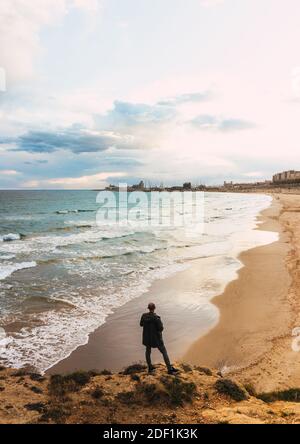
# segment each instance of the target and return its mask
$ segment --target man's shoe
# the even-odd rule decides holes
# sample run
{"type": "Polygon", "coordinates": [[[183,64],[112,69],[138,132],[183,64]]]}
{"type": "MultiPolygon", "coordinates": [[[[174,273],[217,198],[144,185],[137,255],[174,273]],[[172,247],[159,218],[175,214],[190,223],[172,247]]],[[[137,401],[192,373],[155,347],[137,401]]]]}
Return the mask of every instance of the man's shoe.
{"type": "Polygon", "coordinates": [[[155,371],[155,367],[153,366],[152,366],[148,368],[148,373],[150,374],[154,372],[155,371]]]}
{"type": "Polygon", "coordinates": [[[168,370],[168,374],[176,374],[180,371],[179,370],[173,367],[172,367],[168,370]]]}

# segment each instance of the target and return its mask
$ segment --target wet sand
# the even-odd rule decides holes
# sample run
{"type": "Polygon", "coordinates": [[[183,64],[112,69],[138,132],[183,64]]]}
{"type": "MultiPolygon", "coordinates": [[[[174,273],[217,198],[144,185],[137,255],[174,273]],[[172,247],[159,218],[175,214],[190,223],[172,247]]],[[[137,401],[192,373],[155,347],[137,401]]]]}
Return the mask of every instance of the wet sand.
{"type": "Polygon", "coordinates": [[[274,244],[244,252],[240,257],[245,266],[239,273],[239,279],[229,284],[224,294],[214,299],[213,303],[220,309],[220,321],[216,327],[193,344],[183,358],[191,362],[218,367],[245,382],[250,382],[259,391],[279,390],[300,386],[300,352],[292,349],[293,329],[300,326],[300,222],[300,195],[276,195],[274,205],[264,214],[265,224],[260,228],[273,229],[280,232],[280,240],[274,244]]]}
{"type": "MultiPolygon", "coordinates": [[[[201,303],[200,289],[195,291],[197,281],[209,266],[214,267],[214,257],[209,261],[205,260],[205,265],[201,259],[195,260],[192,267],[173,276],[163,279],[154,282],[147,292],[140,297],[130,301],[106,318],[106,322],[94,332],[90,334],[88,344],[78,347],[70,356],[48,370],[48,373],[56,373],[73,371],[79,369],[87,370],[94,369],[109,369],[115,371],[121,370],[126,365],[144,360],[144,348],[141,343],[142,330],[139,325],[141,314],[147,311],[146,307],[150,301],[155,301],[158,313],[161,317],[165,327],[164,340],[172,360],[179,359],[188,348],[192,342],[217,323],[219,314],[218,309],[212,305],[208,308],[206,299],[201,303]]],[[[162,357],[158,351],[153,351],[153,361],[160,362],[162,357]]]]}
{"type": "MultiPolygon", "coordinates": [[[[168,278],[155,281],[150,288],[148,292],[117,309],[107,318],[105,323],[94,332],[90,334],[88,344],[79,347],[68,357],[49,369],[47,373],[63,373],[80,369],[85,370],[96,369],[101,370],[106,368],[115,371],[121,370],[125,365],[144,360],[144,348],[141,344],[141,329],[139,325],[140,316],[145,311],[149,301],[154,301],[158,308],[158,314],[162,317],[165,327],[164,338],[171,360],[181,360],[192,344],[218,324],[220,312],[216,305],[208,302],[207,297],[203,297],[202,293],[203,277],[210,276],[217,271],[216,257],[194,260],[191,267],[168,278]]],[[[195,354],[190,354],[183,359],[200,362],[207,362],[200,349],[198,360],[198,348],[195,354]]],[[[153,351],[153,359],[157,362],[161,361],[161,356],[158,351],[153,351]]],[[[260,228],[269,230],[278,228],[269,224],[260,228]]],[[[229,276],[224,276],[224,286],[230,280],[229,276]]],[[[222,270],[218,272],[224,274],[222,270]]]]}
{"type": "Polygon", "coordinates": [[[244,252],[239,257],[245,266],[240,270],[238,279],[230,283],[223,294],[213,299],[213,303],[219,308],[221,314],[218,325],[206,335],[195,342],[184,356],[187,361],[195,364],[199,363],[225,371],[232,370],[236,367],[245,367],[256,361],[261,354],[267,352],[272,345],[271,341],[274,337],[285,333],[290,319],[290,308],[285,296],[290,283],[289,275],[284,263],[288,250],[286,239],[278,220],[281,206],[277,203],[262,214],[264,222],[259,229],[266,229],[280,232],[280,241],[244,252]]]}

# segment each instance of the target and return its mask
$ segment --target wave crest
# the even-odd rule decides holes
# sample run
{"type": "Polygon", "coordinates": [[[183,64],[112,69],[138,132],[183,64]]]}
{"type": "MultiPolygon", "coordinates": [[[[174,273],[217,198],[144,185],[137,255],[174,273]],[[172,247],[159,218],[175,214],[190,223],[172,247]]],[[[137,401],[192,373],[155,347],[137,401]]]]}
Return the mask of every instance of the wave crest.
{"type": "Polygon", "coordinates": [[[22,234],[18,233],[7,233],[9,234],[0,235],[0,242],[9,242],[23,239],[26,237],[22,234]]]}

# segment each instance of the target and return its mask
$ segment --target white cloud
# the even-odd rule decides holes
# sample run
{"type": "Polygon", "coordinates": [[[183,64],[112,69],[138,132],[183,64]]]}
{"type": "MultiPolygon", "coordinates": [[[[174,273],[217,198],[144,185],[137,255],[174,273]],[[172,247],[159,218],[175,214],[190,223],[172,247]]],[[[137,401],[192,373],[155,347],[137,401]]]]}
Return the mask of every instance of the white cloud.
{"type": "Polygon", "coordinates": [[[17,175],[18,173],[19,175],[19,172],[15,170],[0,170],[0,175],[13,176],[17,175]]]}
{"type": "Polygon", "coordinates": [[[23,175],[3,175],[2,182],[37,180],[37,186],[62,186],[67,175],[67,186],[77,186],[85,175],[103,171],[126,171],[132,179],[140,178],[168,181],[208,178],[212,182],[233,178],[254,180],[260,176],[269,178],[273,170],[299,167],[299,121],[297,93],[298,70],[297,47],[299,2],[292,0],[293,6],[289,9],[277,4],[260,14],[259,3],[248,0],[235,11],[235,15],[230,14],[232,3],[218,0],[193,0],[193,6],[188,12],[190,20],[175,18],[181,0],[174,0],[174,23],[182,26],[182,32],[173,36],[157,23],[155,38],[151,40],[151,48],[147,47],[151,25],[146,5],[151,9],[151,2],[145,2],[145,14],[135,18],[133,1],[124,0],[128,5],[116,16],[115,2],[106,2],[105,26],[97,28],[94,35],[82,35],[96,14],[100,0],[0,0],[0,23],[2,34],[0,45],[0,65],[10,69],[8,79],[8,92],[1,94],[0,131],[2,142],[0,148],[2,169],[20,171],[23,175]],[[143,149],[135,150],[109,148],[101,153],[88,151],[75,134],[70,150],[57,149],[44,153],[49,162],[43,169],[30,167],[26,162],[41,156],[41,152],[34,152],[35,146],[28,145],[29,151],[16,153],[17,144],[8,145],[7,141],[36,131],[56,134],[81,126],[80,135],[111,131],[112,135],[133,137],[143,149]],[[41,44],[45,45],[42,70],[43,76],[33,83],[22,82],[11,89],[12,69],[17,80],[32,75],[36,59],[42,49],[41,44]],[[149,113],[158,103],[160,107],[176,107],[175,118],[149,121],[149,113]],[[209,91],[213,91],[210,100],[185,100],[209,91]],[[53,184],[39,182],[59,175],[63,183],[53,184]],[[286,37],[284,41],[274,32],[281,26],[286,37]],[[77,72],[79,53],[86,57],[77,72]],[[208,26],[199,26],[199,20],[204,14],[208,26]],[[266,19],[271,17],[272,32],[265,27],[266,19]],[[40,34],[41,30],[49,26],[52,33],[40,34]],[[74,12],[74,8],[81,8],[80,20],[74,12]],[[123,103],[121,110],[113,104],[114,100],[123,103]],[[128,33],[118,28],[129,23],[128,33]],[[284,99],[294,92],[294,102],[284,99]],[[198,117],[197,125],[186,125],[198,117]],[[124,102],[135,105],[126,109],[124,102]],[[81,36],[74,42],[74,33],[81,36]],[[242,31],[243,39],[236,38],[242,31]],[[56,45],[59,55],[56,61],[56,45]],[[74,155],[74,146],[79,147],[74,155]]]}
{"type": "Polygon", "coordinates": [[[73,2],[74,6],[83,10],[89,13],[97,12],[99,9],[99,0],[73,0],[73,2]]]}
{"type": "Polygon", "coordinates": [[[107,180],[111,178],[120,177],[125,177],[127,173],[123,172],[103,172],[98,174],[79,176],[81,177],[69,177],[59,178],[40,180],[32,180],[25,182],[22,186],[26,188],[51,188],[74,189],[84,189],[101,188],[108,185],[107,180]]]}
{"type": "Polygon", "coordinates": [[[260,171],[252,171],[254,172],[249,172],[244,174],[245,177],[252,178],[260,178],[264,176],[266,174],[260,171]]]}
{"type": "Polygon", "coordinates": [[[43,27],[59,23],[68,12],[70,7],[75,7],[87,12],[96,13],[99,0],[1,0],[0,5],[0,27],[1,31],[0,50],[0,66],[5,69],[7,75],[7,79],[10,83],[27,78],[33,77],[34,72],[34,60],[41,50],[39,35],[43,27]]]}
{"type": "Polygon", "coordinates": [[[214,6],[215,6],[224,2],[224,0],[200,0],[200,4],[207,7],[214,6]]]}

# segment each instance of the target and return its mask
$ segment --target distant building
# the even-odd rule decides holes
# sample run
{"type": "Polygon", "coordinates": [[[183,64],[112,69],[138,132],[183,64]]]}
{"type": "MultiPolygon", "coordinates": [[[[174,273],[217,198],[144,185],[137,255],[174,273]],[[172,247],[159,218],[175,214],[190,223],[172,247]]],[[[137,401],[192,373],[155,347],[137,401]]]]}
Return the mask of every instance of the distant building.
{"type": "Polygon", "coordinates": [[[144,181],[140,181],[139,184],[132,185],[132,187],[131,188],[135,190],[144,190],[145,188],[144,181]]]}
{"type": "Polygon", "coordinates": [[[276,184],[286,184],[290,183],[291,184],[300,182],[300,171],[291,170],[276,174],[273,177],[273,183],[276,184]]]}
{"type": "Polygon", "coordinates": [[[105,188],[106,190],[111,191],[118,191],[119,189],[119,187],[115,185],[111,184],[109,186],[105,188]]]}

